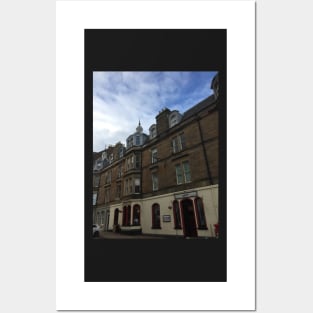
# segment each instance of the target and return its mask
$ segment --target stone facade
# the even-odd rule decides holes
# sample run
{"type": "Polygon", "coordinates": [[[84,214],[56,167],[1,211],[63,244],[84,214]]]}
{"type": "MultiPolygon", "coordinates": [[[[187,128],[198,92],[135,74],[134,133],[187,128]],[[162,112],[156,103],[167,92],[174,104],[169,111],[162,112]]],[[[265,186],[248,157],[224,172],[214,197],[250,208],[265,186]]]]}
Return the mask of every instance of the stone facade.
{"type": "Polygon", "coordinates": [[[164,108],[156,117],[156,124],[151,126],[149,130],[151,136],[145,135],[139,121],[135,134],[128,136],[126,148],[121,142],[109,147],[99,153],[95,154],[94,167],[94,191],[97,195],[94,204],[94,223],[103,224],[106,231],[119,231],[157,235],[193,237],[215,237],[214,225],[218,224],[218,189],[219,177],[218,168],[219,164],[218,101],[218,77],[212,80],[213,95],[197,104],[183,114],[164,108]]]}

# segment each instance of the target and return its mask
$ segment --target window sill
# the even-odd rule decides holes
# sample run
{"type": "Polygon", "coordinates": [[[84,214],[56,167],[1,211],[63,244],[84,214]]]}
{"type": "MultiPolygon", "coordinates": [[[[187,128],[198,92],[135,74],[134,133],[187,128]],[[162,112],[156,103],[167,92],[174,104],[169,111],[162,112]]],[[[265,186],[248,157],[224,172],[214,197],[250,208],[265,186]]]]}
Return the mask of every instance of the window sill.
{"type": "Polygon", "coordinates": [[[152,226],[151,229],[161,229],[161,227],[159,226],[152,226]]]}
{"type": "Polygon", "coordinates": [[[160,166],[157,164],[151,164],[149,167],[150,170],[158,168],[160,166]]]}
{"type": "Polygon", "coordinates": [[[177,183],[177,186],[181,185],[188,184],[192,183],[192,181],[188,181],[188,182],[177,183]]]}
{"type": "Polygon", "coordinates": [[[175,152],[177,153],[172,153],[172,157],[171,161],[174,161],[181,158],[189,156],[189,154],[182,150],[183,151],[175,152]]]}

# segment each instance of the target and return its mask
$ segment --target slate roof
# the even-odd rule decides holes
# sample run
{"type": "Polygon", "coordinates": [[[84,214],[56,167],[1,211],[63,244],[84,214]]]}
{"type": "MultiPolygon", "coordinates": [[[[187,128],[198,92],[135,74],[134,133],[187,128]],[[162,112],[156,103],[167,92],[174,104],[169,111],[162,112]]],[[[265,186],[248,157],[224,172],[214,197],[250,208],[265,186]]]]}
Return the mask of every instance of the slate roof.
{"type": "Polygon", "coordinates": [[[215,102],[215,99],[214,95],[212,95],[207,98],[203,100],[188,110],[183,114],[182,121],[185,120],[199,112],[208,107],[213,103],[215,102]]]}

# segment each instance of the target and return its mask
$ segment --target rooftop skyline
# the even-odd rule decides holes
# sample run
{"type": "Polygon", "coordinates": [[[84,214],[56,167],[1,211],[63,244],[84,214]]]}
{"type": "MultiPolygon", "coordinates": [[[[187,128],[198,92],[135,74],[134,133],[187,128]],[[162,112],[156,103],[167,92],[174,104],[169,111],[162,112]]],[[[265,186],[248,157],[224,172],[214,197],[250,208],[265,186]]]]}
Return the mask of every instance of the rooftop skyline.
{"type": "Polygon", "coordinates": [[[183,113],[213,93],[211,89],[211,81],[217,72],[204,72],[199,72],[93,72],[93,151],[97,152],[101,151],[110,145],[114,145],[118,142],[125,144],[127,137],[135,132],[140,119],[140,122],[144,133],[149,134],[149,126],[156,123],[155,118],[162,109],[167,108],[183,113]]]}

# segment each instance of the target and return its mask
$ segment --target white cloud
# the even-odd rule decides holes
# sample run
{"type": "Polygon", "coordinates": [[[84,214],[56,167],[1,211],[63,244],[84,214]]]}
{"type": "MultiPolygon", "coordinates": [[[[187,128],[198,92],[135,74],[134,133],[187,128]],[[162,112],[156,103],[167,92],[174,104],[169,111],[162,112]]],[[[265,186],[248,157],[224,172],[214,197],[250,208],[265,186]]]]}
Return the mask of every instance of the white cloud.
{"type": "Polygon", "coordinates": [[[196,89],[207,89],[207,87],[200,86],[194,90],[195,96],[191,94],[186,97],[182,97],[185,88],[190,81],[191,72],[94,72],[93,81],[93,151],[100,151],[110,144],[114,144],[120,141],[125,144],[126,139],[130,134],[134,133],[140,119],[144,132],[148,134],[148,130],[151,125],[155,123],[155,117],[162,108],[166,106],[178,109],[182,108],[195,99],[196,95],[201,96],[202,91],[196,89]]]}

